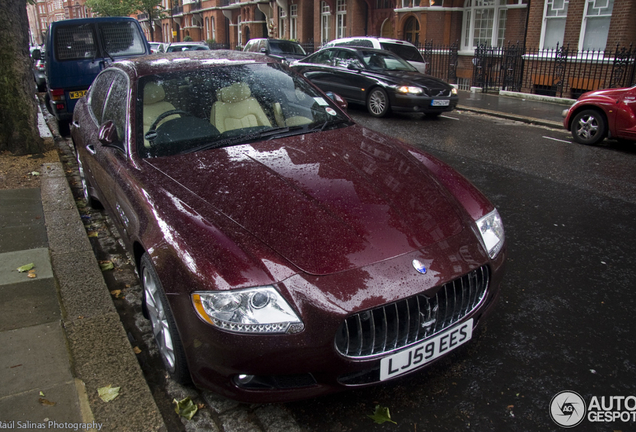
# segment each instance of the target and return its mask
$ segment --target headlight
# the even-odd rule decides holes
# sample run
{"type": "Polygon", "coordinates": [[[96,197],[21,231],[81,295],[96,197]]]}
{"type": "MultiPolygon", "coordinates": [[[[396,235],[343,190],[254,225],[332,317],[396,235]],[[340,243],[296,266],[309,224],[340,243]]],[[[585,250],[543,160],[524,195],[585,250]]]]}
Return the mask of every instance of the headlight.
{"type": "Polygon", "coordinates": [[[493,211],[476,221],[476,223],[485,246],[491,259],[495,258],[503,246],[505,238],[504,229],[501,217],[495,208],[493,211]]]}
{"type": "Polygon", "coordinates": [[[274,287],[269,286],[235,291],[201,292],[192,294],[192,299],[195,309],[200,317],[207,322],[227,331],[239,333],[296,333],[304,330],[304,325],[290,306],[274,287]]]}
{"type": "Polygon", "coordinates": [[[421,88],[412,86],[401,86],[397,88],[397,92],[404,94],[414,94],[418,95],[423,93],[423,91],[421,88]]]}
{"type": "Polygon", "coordinates": [[[454,86],[451,90],[451,95],[457,95],[458,93],[457,89],[454,86]]]}

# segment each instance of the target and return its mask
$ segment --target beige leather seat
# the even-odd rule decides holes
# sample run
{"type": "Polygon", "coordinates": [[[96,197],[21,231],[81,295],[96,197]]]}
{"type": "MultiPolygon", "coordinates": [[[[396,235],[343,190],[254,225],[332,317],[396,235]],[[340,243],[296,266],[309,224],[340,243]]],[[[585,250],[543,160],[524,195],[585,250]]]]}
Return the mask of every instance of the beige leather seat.
{"type": "Polygon", "coordinates": [[[217,91],[217,100],[212,106],[210,122],[222,133],[229,130],[258,126],[271,126],[270,122],[257,100],[251,96],[251,92],[249,86],[244,83],[236,83],[217,91]]]}
{"type": "Polygon", "coordinates": [[[303,125],[311,123],[312,120],[306,117],[302,116],[292,116],[285,119],[281,105],[278,101],[273,104],[273,110],[275,119],[278,126],[282,127],[289,126],[287,127],[298,126],[303,125]]]}
{"type": "MultiPolygon", "coordinates": [[[[154,82],[149,82],[144,86],[143,95],[143,129],[144,135],[146,134],[155,120],[163,113],[175,109],[174,106],[165,100],[165,91],[162,86],[154,82]]],[[[171,119],[178,118],[178,113],[167,117],[160,122],[159,125],[171,119]]],[[[148,141],[144,140],[145,147],[149,147],[148,141]]]]}

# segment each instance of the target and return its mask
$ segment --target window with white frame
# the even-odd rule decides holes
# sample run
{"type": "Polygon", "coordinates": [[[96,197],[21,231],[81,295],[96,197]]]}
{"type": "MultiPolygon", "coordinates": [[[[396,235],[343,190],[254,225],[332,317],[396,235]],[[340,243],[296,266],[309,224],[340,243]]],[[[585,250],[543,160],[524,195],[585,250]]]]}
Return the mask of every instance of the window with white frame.
{"type": "Polygon", "coordinates": [[[211,39],[215,41],[216,41],[216,35],[215,22],[215,18],[213,17],[212,16],[210,20],[211,30],[211,39]]]}
{"type": "Polygon", "coordinates": [[[341,38],[345,37],[346,29],[346,0],[337,0],[336,7],[336,38],[341,38]]]}
{"type": "Polygon", "coordinates": [[[479,45],[492,46],[502,46],[505,38],[505,33],[507,14],[506,0],[465,0],[464,7],[464,12],[462,45],[462,49],[473,49],[479,45]]]}
{"type": "Polygon", "coordinates": [[[289,6],[290,10],[290,39],[294,40],[298,40],[297,16],[297,4],[293,4],[289,6]]]}
{"type": "Polygon", "coordinates": [[[329,41],[330,33],[330,28],[331,10],[329,5],[325,1],[321,1],[321,45],[329,41]]]}
{"type": "Polygon", "coordinates": [[[279,39],[283,39],[285,36],[286,29],[287,25],[287,14],[285,9],[279,6],[278,9],[278,35],[279,39]]]}
{"type": "Polygon", "coordinates": [[[587,0],[581,28],[581,36],[579,42],[579,50],[604,50],[606,46],[607,40],[613,8],[614,0],[587,0]]]}
{"type": "Polygon", "coordinates": [[[241,27],[242,21],[241,15],[238,15],[237,20],[237,45],[242,46],[242,31],[241,27]]]}
{"type": "Polygon", "coordinates": [[[545,0],[544,13],[540,47],[542,48],[555,49],[557,45],[563,46],[565,27],[569,3],[569,0],[545,0]]]}

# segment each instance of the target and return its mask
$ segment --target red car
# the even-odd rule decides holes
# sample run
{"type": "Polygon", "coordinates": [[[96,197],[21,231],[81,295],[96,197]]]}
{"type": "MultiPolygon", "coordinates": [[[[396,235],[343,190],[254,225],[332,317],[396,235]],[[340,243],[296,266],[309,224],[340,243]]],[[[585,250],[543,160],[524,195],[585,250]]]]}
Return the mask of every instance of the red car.
{"type": "Polygon", "coordinates": [[[636,140],[636,86],[629,88],[608,89],[584,93],[569,109],[564,111],[564,127],[572,132],[573,139],[579,143],[592,145],[600,142],[606,137],[636,140]]]}
{"type": "Polygon", "coordinates": [[[110,213],[138,267],[144,291],[144,310],[151,322],[162,360],[173,377],[245,402],[288,401],[376,383],[415,372],[468,341],[497,299],[505,258],[505,242],[502,221],[495,207],[469,182],[444,163],[400,141],[356,125],[341,108],[344,101],[335,102],[302,77],[266,56],[232,51],[202,51],[151,56],[117,63],[101,72],[73,112],[72,134],[87,198],[99,200],[110,213]]]}

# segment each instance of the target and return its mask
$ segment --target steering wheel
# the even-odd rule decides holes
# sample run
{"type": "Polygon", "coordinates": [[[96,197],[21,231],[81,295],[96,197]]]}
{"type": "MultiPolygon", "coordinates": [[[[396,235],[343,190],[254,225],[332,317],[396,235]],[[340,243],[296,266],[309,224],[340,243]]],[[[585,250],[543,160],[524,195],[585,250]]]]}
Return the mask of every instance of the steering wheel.
{"type": "Polygon", "coordinates": [[[153,141],[157,135],[156,133],[156,129],[159,123],[164,119],[172,115],[178,115],[176,114],[183,115],[193,117],[193,114],[187,112],[182,110],[174,109],[165,112],[159,115],[155,120],[150,127],[148,131],[145,135],[145,139],[152,143],[152,139],[153,141]]]}

